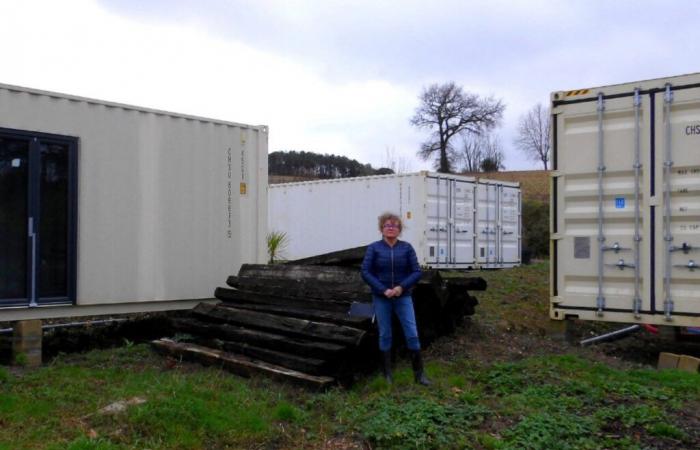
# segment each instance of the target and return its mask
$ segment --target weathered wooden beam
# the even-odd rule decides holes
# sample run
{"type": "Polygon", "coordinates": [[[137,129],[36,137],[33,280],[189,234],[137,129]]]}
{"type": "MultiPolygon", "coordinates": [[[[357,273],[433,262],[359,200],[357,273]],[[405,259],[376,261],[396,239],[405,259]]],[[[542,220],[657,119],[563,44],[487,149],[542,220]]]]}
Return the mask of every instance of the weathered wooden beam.
{"type": "Polygon", "coordinates": [[[303,283],[287,282],[281,282],[270,280],[257,280],[254,282],[247,282],[239,284],[239,289],[263,294],[291,299],[301,299],[306,302],[313,300],[317,300],[322,302],[326,302],[326,306],[322,308],[323,303],[319,303],[319,309],[325,309],[334,310],[340,312],[344,311],[351,302],[356,301],[367,301],[372,297],[369,292],[358,291],[354,289],[342,291],[335,289],[324,290],[323,287],[317,284],[310,286],[303,283]]]}
{"type": "Polygon", "coordinates": [[[306,358],[289,353],[281,352],[244,343],[229,341],[213,338],[195,337],[188,342],[209,348],[220,350],[239,355],[243,355],[254,359],[283,367],[312,375],[333,375],[330,371],[331,363],[325,360],[312,358],[306,358]]]}
{"type": "Polygon", "coordinates": [[[347,347],[343,345],[329,342],[322,342],[261,331],[223,323],[213,323],[201,321],[194,318],[172,319],[172,325],[175,330],[189,334],[228,341],[234,341],[296,354],[302,356],[323,359],[337,358],[347,347]]]}
{"type": "Polygon", "coordinates": [[[366,252],[367,246],[359,247],[328,253],[291,261],[287,264],[302,265],[319,265],[342,266],[359,266],[364,258],[366,252]]]}
{"type": "Polygon", "coordinates": [[[322,300],[317,298],[310,298],[302,296],[296,297],[291,295],[288,289],[266,286],[261,286],[258,288],[250,287],[243,290],[241,289],[237,290],[219,287],[215,291],[215,297],[225,302],[237,302],[242,295],[257,295],[260,299],[264,297],[266,304],[277,305],[283,307],[287,306],[297,308],[331,312],[338,314],[343,314],[347,312],[351,303],[350,301],[338,301],[331,299],[322,300]]]}
{"type": "Polygon", "coordinates": [[[232,275],[228,277],[226,283],[227,285],[234,288],[238,288],[239,287],[239,283],[238,278],[237,276],[232,275]]]}
{"type": "Polygon", "coordinates": [[[254,374],[262,373],[275,379],[289,381],[318,389],[323,389],[331,386],[335,381],[333,377],[311,375],[254,359],[241,355],[237,355],[223,351],[208,348],[194,344],[178,343],[168,339],[160,339],[151,342],[152,347],[160,353],[198,362],[207,365],[219,365],[225,369],[241,376],[248,377],[254,374]]]}
{"type": "Polygon", "coordinates": [[[193,309],[193,314],[208,320],[221,321],[249,327],[255,329],[293,336],[305,337],[352,346],[358,345],[360,341],[365,334],[365,330],[340,325],[264,313],[229,307],[224,308],[216,305],[202,303],[193,309]]]}
{"type": "Polygon", "coordinates": [[[308,265],[284,264],[243,264],[239,272],[240,275],[252,274],[258,276],[290,276],[294,278],[306,278],[310,277],[315,278],[319,277],[331,281],[335,281],[340,279],[351,280],[358,277],[359,270],[353,268],[330,266],[308,265]]]}
{"type": "Polygon", "coordinates": [[[487,284],[486,280],[469,272],[453,271],[439,271],[439,275],[440,277],[446,285],[448,289],[472,291],[483,291],[487,289],[487,284]]]}
{"type": "Polygon", "coordinates": [[[347,311],[342,313],[311,308],[305,303],[299,306],[290,305],[287,299],[246,291],[221,288],[214,293],[219,299],[223,300],[222,307],[231,306],[263,312],[267,312],[287,316],[346,325],[353,327],[365,329],[371,325],[369,319],[365,318],[349,316],[347,311]]]}

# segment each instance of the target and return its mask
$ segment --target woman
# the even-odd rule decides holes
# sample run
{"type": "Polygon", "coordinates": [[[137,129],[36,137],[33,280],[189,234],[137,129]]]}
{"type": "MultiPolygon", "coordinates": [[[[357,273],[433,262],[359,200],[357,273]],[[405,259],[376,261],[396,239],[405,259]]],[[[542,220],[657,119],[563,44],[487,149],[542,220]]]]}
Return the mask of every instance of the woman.
{"type": "Polygon", "coordinates": [[[412,245],[397,238],[402,232],[402,221],[396,214],[386,213],[377,218],[382,239],[369,245],[362,264],[361,273],[364,280],[371,288],[375,312],[379,328],[379,348],[382,353],[384,378],[390,383],[393,381],[391,370],[392,314],[396,314],[401,324],[411,356],[416,384],[429,385],[430,381],[426,378],[420,353],[420,346],[411,294],[411,290],[421,277],[421,271],[412,245]]]}

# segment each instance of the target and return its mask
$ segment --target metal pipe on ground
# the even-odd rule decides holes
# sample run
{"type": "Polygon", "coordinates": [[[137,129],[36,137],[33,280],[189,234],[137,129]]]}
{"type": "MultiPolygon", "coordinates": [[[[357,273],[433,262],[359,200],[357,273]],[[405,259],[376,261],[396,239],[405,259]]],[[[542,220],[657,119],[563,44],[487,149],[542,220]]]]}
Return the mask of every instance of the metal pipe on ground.
{"type": "MultiPolygon", "coordinates": [[[[41,330],[47,330],[61,328],[70,328],[86,326],[101,325],[105,325],[113,323],[125,322],[130,319],[122,318],[117,318],[115,319],[109,319],[88,321],[76,322],[60,323],[43,325],[41,330]]],[[[5,334],[11,334],[14,329],[12,328],[5,328],[0,330],[0,335],[5,334]]]]}
{"type": "Polygon", "coordinates": [[[580,341],[580,345],[583,346],[616,340],[627,336],[641,329],[641,325],[633,325],[603,335],[597,336],[580,341]]]}

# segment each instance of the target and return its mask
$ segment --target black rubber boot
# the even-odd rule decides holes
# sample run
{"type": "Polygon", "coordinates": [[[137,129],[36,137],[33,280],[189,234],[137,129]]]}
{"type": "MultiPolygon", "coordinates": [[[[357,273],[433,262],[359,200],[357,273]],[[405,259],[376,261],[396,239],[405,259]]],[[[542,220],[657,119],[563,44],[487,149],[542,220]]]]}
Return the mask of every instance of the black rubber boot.
{"type": "Polygon", "coordinates": [[[420,351],[412,351],[411,354],[412,365],[414,373],[414,379],[416,383],[426,386],[432,385],[425,375],[424,368],[420,351]]]}
{"type": "Polygon", "coordinates": [[[392,367],[392,358],[391,351],[386,351],[382,353],[382,364],[383,374],[385,379],[388,384],[393,384],[392,367]]]}

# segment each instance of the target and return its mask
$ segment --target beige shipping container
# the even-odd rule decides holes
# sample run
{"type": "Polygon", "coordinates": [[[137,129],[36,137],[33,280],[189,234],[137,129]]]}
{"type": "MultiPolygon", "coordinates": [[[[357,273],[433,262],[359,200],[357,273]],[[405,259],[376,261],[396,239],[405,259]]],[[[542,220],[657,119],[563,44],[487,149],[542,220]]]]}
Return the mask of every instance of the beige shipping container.
{"type": "Polygon", "coordinates": [[[556,319],[577,318],[587,320],[681,326],[700,326],[700,138],[700,73],[611,86],[553,93],[551,97],[553,118],[552,135],[553,163],[551,200],[551,318],[556,319]]]}
{"type": "Polygon", "coordinates": [[[0,321],[6,320],[136,312],[188,308],[201,299],[212,298],[213,290],[244,263],[264,262],[267,213],[267,128],[196,117],[0,84],[0,321]]]}

